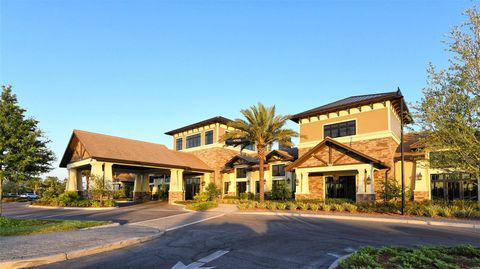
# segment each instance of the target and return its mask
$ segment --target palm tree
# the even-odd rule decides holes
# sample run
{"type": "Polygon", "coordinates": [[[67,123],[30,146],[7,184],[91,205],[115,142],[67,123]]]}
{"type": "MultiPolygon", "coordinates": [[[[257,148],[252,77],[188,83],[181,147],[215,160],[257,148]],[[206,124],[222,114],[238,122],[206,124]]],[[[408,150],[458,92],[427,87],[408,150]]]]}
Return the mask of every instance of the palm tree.
{"type": "Polygon", "coordinates": [[[228,126],[234,129],[225,134],[221,140],[224,141],[233,141],[233,144],[242,146],[242,149],[249,145],[256,145],[259,162],[259,190],[260,202],[264,203],[264,167],[266,151],[275,141],[284,146],[292,146],[291,137],[297,137],[298,133],[291,129],[284,128],[284,126],[289,119],[289,115],[284,116],[275,114],[275,106],[270,107],[266,107],[260,102],[257,106],[253,105],[246,109],[242,109],[241,113],[247,120],[236,119],[228,124],[228,126]]]}

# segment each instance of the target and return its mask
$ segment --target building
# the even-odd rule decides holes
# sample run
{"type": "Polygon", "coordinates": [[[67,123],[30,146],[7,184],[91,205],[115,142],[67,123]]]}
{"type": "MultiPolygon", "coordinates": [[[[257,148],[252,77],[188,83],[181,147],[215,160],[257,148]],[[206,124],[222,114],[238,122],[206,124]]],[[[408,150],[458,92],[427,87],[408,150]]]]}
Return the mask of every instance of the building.
{"type": "MultiPolygon", "coordinates": [[[[411,123],[412,119],[400,91],[350,97],[293,115],[290,119],[298,124],[300,138],[297,148],[282,148],[268,151],[265,164],[265,192],[270,192],[277,183],[285,182],[294,193],[296,199],[312,199],[343,198],[361,202],[372,202],[379,199],[382,182],[389,180],[400,180],[400,163],[399,149],[401,134],[401,122],[411,123]]],[[[238,196],[242,193],[257,194],[259,189],[259,163],[255,150],[255,145],[251,145],[242,151],[238,148],[229,146],[222,140],[222,136],[230,130],[229,119],[218,116],[167,132],[172,137],[173,151],[162,145],[82,131],[74,130],[60,166],[69,169],[68,191],[83,191],[92,176],[103,178],[119,188],[131,187],[134,199],[144,199],[151,195],[168,196],[169,201],[191,199],[209,183],[214,182],[222,191],[223,195],[238,196]]],[[[417,134],[406,134],[404,139],[405,157],[405,184],[411,191],[411,199],[422,200],[435,198],[454,199],[478,199],[478,179],[463,173],[446,173],[430,167],[428,160],[433,153],[426,151],[419,142],[417,134]]]]}

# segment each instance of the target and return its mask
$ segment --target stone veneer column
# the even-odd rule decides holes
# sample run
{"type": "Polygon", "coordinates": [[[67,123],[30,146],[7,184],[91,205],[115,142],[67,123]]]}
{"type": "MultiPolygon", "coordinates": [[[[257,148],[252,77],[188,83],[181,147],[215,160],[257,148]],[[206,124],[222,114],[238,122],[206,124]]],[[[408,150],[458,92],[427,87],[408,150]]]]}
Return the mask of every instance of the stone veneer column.
{"type": "Polygon", "coordinates": [[[413,197],[414,201],[422,201],[430,199],[430,180],[427,166],[428,164],[424,161],[416,161],[415,163],[414,176],[414,180],[413,197]],[[420,174],[421,176],[421,180],[418,180],[418,175],[420,174]]]}
{"type": "Polygon", "coordinates": [[[186,198],[184,196],[183,175],[183,169],[170,169],[170,174],[171,172],[170,179],[169,199],[169,203],[173,203],[176,201],[182,201],[186,198]]]}

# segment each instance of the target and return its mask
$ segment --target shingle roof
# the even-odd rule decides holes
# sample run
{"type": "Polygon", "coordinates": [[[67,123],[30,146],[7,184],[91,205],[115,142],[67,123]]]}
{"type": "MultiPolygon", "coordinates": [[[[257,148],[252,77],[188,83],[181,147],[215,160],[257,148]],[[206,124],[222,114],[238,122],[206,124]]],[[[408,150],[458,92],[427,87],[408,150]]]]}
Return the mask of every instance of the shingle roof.
{"type": "Polygon", "coordinates": [[[211,118],[198,122],[182,127],[166,132],[165,134],[169,135],[173,135],[179,133],[193,129],[207,125],[215,123],[227,124],[233,120],[220,116],[216,116],[216,117],[211,118]]]}
{"type": "Polygon", "coordinates": [[[60,167],[66,167],[73,153],[70,144],[75,136],[87,151],[91,158],[101,160],[124,163],[149,165],[205,171],[214,171],[209,166],[192,154],[170,150],[165,145],[118,137],[78,130],[74,130],[69,144],[60,164],[60,167]]]}
{"type": "MultiPolygon", "coordinates": [[[[402,95],[399,90],[394,92],[389,92],[370,94],[365,95],[353,96],[346,98],[302,112],[294,115],[289,118],[297,123],[301,118],[337,111],[341,109],[346,109],[360,106],[369,104],[374,102],[378,102],[385,101],[389,100],[398,102],[399,99],[402,95]]],[[[404,100],[403,100],[405,112],[409,116],[405,118],[407,124],[411,121],[410,113],[409,112],[404,100]]],[[[398,104],[394,104],[399,111],[398,104]]]]}

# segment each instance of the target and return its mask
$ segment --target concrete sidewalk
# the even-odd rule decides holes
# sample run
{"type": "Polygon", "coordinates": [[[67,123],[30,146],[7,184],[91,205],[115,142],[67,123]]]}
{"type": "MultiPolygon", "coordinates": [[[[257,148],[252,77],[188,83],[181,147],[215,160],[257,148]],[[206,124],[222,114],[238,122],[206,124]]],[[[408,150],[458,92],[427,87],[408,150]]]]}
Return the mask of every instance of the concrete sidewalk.
{"type": "Polygon", "coordinates": [[[112,250],[159,238],[163,233],[215,218],[223,216],[233,208],[229,207],[221,207],[217,209],[203,212],[192,212],[150,220],[118,226],[64,232],[25,236],[0,237],[0,268],[18,268],[29,267],[61,261],[112,250]]]}

